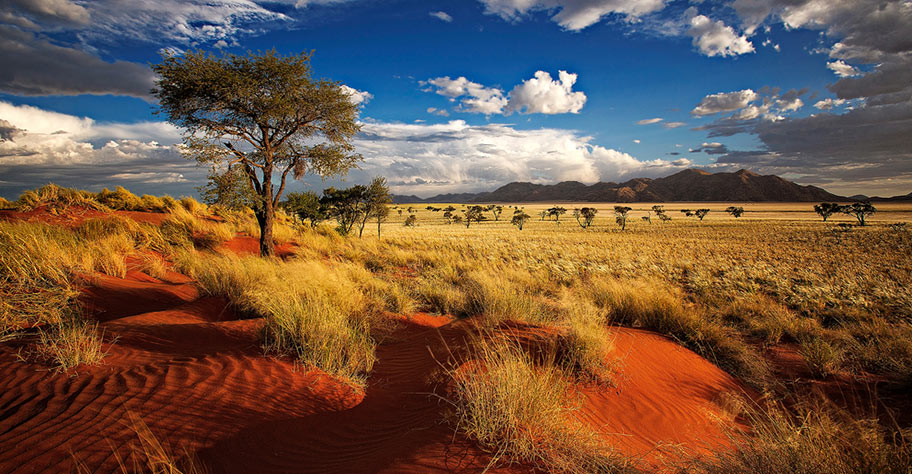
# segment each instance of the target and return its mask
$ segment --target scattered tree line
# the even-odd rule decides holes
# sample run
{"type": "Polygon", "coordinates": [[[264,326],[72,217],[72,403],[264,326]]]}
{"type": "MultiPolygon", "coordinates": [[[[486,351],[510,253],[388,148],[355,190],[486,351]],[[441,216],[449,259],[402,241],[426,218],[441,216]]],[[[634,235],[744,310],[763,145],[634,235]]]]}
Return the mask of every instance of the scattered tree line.
{"type": "Polygon", "coordinates": [[[865,226],[867,217],[874,214],[877,210],[870,202],[857,202],[847,205],[843,205],[838,203],[824,202],[814,206],[815,212],[822,217],[823,221],[826,222],[828,218],[835,214],[841,213],[855,217],[859,226],[865,226]]]}

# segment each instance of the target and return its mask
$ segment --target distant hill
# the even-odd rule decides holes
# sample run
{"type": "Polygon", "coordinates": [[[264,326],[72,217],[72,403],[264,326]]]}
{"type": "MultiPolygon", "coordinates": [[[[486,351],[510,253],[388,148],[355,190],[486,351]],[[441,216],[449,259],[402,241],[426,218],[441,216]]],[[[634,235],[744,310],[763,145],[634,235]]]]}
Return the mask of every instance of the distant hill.
{"type": "Polygon", "coordinates": [[[912,202],[912,191],[909,194],[890,197],[873,197],[866,200],[873,202],[893,202],[908,201],[912,202]]]}
{"type": "Polygon", "coordinates": [[[547,185],[519,182],[509,183],[491,192],[452,194],[446,194],[424,199],[413,196],[394,196],[396,203],[489,202],[673,202],[727,201],[734,202],[803,202],[848,201],[848,198],[832,194],[819,187],[799,185],[774,175],[761,175],[745,170],[732,173],[711,173],[695,169],[688,169],[663,178],[636,178],[623,183],[601,182],[589,185],[574,181],[570,181],[547,185]]]}

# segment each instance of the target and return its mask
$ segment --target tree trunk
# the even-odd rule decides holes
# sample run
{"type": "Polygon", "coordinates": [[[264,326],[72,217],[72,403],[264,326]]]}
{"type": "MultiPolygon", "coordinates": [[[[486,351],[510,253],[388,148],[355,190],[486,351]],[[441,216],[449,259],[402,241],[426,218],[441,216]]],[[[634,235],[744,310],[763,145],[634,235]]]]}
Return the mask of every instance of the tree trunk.
{"type": "Polygon", "coordinates": [[[275,216],[272,199],[272,188],[271,181],[268,175],[264,177],[264,182],[262,188],[262,198],[263,209],[256,213],[258,221],[260,225],[260,257],[271,257],[275,255],[273,239],[273,228],[275,216]]]}
{"type": "Polygon", "coordinates": [[[380,238],[381,226],[381,219],[378,215],[377,219],[377,223],[378,239],[380,238]]]}

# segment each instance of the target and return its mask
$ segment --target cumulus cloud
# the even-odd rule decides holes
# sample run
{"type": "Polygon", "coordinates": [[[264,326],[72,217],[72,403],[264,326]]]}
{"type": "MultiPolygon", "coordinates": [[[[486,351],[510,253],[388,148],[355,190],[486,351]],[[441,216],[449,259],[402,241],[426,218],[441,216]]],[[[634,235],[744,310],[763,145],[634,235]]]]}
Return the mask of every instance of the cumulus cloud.
{"type": "Polygon", "coordinates": [[[0,70],[0,91],[22,95],[55,95],[106,94],[125,95],[149,99],[154,82],[154,75],[148,66],[125,61],[106,62],[93,55],[77,49],[56,45],[29,32],[5,25],[0,25],[0,55],[3,59],[3,66],[0,70]]]}
{"type": "Polygon", "coordinates": [[[430,79],[420,84],[430,86],[426,91],[432,91],[453,101],[459,100],[458,112],[482,113],[486,115],[501,114],[509,115],[515,112],[522,114],[540,113],[545,114],[578,113],[586,103],[586,95],[582,92],[572,90],[577,78],[576,74],[559,71],[559,80],[554,80],[548,72],[538,70],[532,78],[516,85],[506,96],[501,88],[487,87],[463,77],[452,79],[448,76],[430,79]]]}
{"type": "Polygon", "coordinates": [[[460,111],[489,115],[502,113],[508,102],[504,96],[503,91],[497,88],[489,87],[470,81],[464,77],[459,77],[455,79],[446,76],[427,80],[422,82],[423,85],[429,85],[436,88],[436,94],[449,98],[452,102],[461,97],[460,111]]]}
{"type": "Polygon", "coordinates": [[[815,103],[814,107],[820,110],[830,110],[836,107],[843,105],[846,101],[842,99],[838,99],[826,98],[815,103]]]}
{"type": "Polygon", "coordinates": [[[205,179],[205,172],[179,154],[175,145],[180,139],[180,132],[165,122],[119,123],[99,123],[89,118],[58,113],[28,106],[19,106],[0,101],[0,175],[5,176],[0,186],[0,194],[13,197],[23,190],[45,184],[50,181],[67,186],[97,189],[104,186],[124,185],[139,192],[147,192],[185,194],[192,192],[191,181],[198,183],[205,179]]]}
{"type": "MultiPolygon", "coordinates": [[[[459,119],[442,124],[402,124],[375,122],[366,122],[355,145],[365,158],[361,172],[365,176],[381,174],[388,178],[395,192],[402,194],[430,195],[440,193],[488,190],[511,181],[528,181],[542,183],[575,180],[588,183],[619,180],[642,176],[653,177],[666,175],[691,165],[691,161],[640,160],[626,153],[592,144],[590,138],[573,131],[550,128],[523,130],[500,124],[473,126],[459,119]]],[[[363,179],[354,174],[353,179],[363,179]]]]}
{"type": "Polygon", "coordinates": [[[447,117],[449,115],[448,111],[444,109],[440,109],[433,107],[429,107],[426,109],[427,113],[435,115],[447,117]]]}
{"type": "Polygon", "coordinates": [[[671,129],[678,128],[688,125],[684,122],[680,122],[674,121],[676,122],[667,122],[663,124],[663,127],[671,129]]]}
{"type": "Polygon", "coordinates": [[[374,96],[368,92],[355,89],[343,84],[340,87],[344,94],[348,95],[350,102],[356,105],[360,105],[369,102],[374,96]]]}
{"type": "Polygon", "coordinates": [[[663,118],[653,118],[649,119],[643,119],[636,122],[637,125],[644,125],[655,124],[663,121],[663,118]]]}
{"type": "Polygon", "coordinates": [[[854,67],[841,60],[836,61],[830,62],[827,63],[827,68],[831,70],[836,74],[841,77],[848,77],[860,75],[860,71],[854,67]]]}
{"type": "Polygon", "coordinates": [[[20,15],[54,23],[69,23],[77,25],[85,25],[89,23],[91,16],[88,10],[83,6],[67,0],[8,0],[7,5],[9,15],[20,15]]]}
{"type": "Polygon", "coordinates": [[[746,89],[740,91],[712,94],[705,97],[700,102],[691,112],[692,115],[700,117],[725,112],[729,112],[747,107],[750,103],[757,100],[759,96],[756,92],[750,89],[746,89]]]}
{"type": "Polygon", "coordinates": [[[699,50],[703,54],[710,57],[717,56],[736,56],[754,52],[754,48],[751,42],[744,36],[737,34],[732,27],[728,26],[721,20],[714,21],[705,15],[695,15],[695,8],[691,7],[688,11],[694,16],[690,17],[688,34],[693,37],[693,43],[699,50]]]}
{"type": "Polygon", "coordinates": [[[509,96],[506,113],[517,112],[523,114],[538,113],[547,114],[578,113],[582,108],[587,100],[586,95],[582,92],[572,90],[578,75],[559,70],[559,81],[554,81],[548,72],[538,70],[533,77],[514,87],[509,96]]]}
{"type": "Polygon", "coordinates": [[[667,0],[479,0],[485,7],[485,13],[499,16],[507,21],[518,21],[530,12],[539,11],[546,11],[553,14],[550,19],[566,30],[578,31],[597,23],[609,15],[618,15],[630,22],[635,22],[642,16],[662,10],[665,6],[667,0]]]}
{"type": "Polygon", "coordinates": [[[434,12],[429,12],[430,16],[440,19],[440,20],[448,23],[453,21],[453,20],[452,16],[443,11],[438,11],[434,12]]]}

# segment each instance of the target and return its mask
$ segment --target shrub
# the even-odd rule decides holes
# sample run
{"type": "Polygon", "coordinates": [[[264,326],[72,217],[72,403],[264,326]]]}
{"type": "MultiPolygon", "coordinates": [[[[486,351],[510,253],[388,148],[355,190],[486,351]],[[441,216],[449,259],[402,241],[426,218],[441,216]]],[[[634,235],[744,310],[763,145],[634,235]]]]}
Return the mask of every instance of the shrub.
{"type": "Polygon", "coordinates": [[[617,455],[602,441],[597,433],[575,417],[568,396],[569,388],[559,369],[552,365],[535,366],[530,356],[512,344],[476,342],[475,360],[450,371],[454,384],[455,423],[457,428],[476,441],[489,452],[495,453],[492,465],[502,460],[525,462],[545,471],[570,472],[632,472],[631,463],[617,455]]]}
{"type": "Polygon", "coordinates": [[[694,459],[683,471],[714,474],[743,473],[792,474],[843,474],[866,473],[899,474],[912,472],[912,446],[908,441],[909,432],[890,433],[878,424],[876,420],[857,419],[828,405],[822,406],[800,406],[793,414],[778,406],[750,409],[746,415],[751,429],[749,436],[736,432],[731,433],[732,449],[717,451],[712,456],[694,459]]]}
{"type": "Polygon", "coordinates": [[[104,205],[112,209],[119,210],[134,211],[143,209],[143,201],[137,196],[121,186],[117,186],[113,192],[106,188],[97,194],[97,200],[104,205]]]}
{"type": "Polygon", "coordinates": [[[39,340],[36,347],[36,355],[41,359],[55,366],[55,371],[63,372],[80,365],[96,365],[107,355],[102,349],[102,337],[98,333],[97,323],[90,323],[76,318],[38,330],[39,340]]]}
{"type": "Polygon", "coordinates": [[[146,194],[146,195],[141,196],[141,208],[147,211],[162,212],[168,211],[164,199],[155,196],[146,194]]]}
{"type": "Polygon", "coordinates": [[[47,206],[52,212],[61,212],[69,207],[74,206],[105,211],[109,210],[106,206],[97,201],[94,194],[86,191],[82,191],[74,189],[63,188],[53,184],[49,184],[37,189],[25,191],[18,199],[15,206],[19,211],[26,212],[36,209],[43,206],[47,206]]]}

